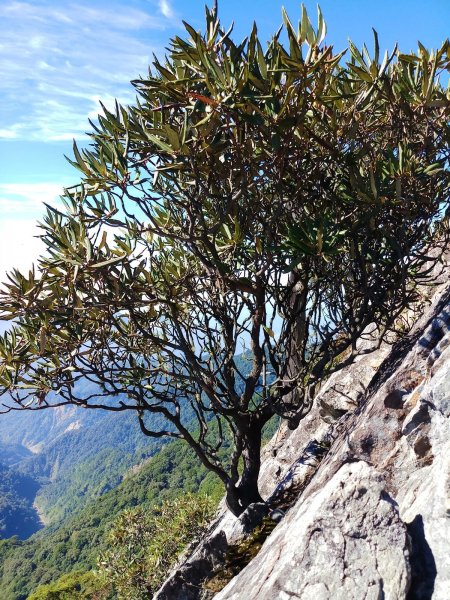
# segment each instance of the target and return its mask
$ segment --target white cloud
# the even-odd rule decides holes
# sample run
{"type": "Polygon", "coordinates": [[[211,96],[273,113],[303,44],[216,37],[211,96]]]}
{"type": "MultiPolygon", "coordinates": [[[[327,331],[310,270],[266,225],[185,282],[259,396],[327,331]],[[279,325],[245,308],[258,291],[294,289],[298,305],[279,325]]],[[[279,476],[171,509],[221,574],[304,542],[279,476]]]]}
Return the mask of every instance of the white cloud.
{"type": "Polygon", "coordinates": [[[12,139],[17,138],[18,134],[17,135],[17,130],[13,128],[8,129],[4,128],[6,129],[0,129],[0,139],[12,139]]]}
{"type": "Polygon", "coordinates": [[[42,241],[37,237],[40,233],[35,220],[3,219],[0,222],[0,282],[5,281],[6,273],[16,268],[25,273],[30,269],[33,263],[41,253],[43,249],[42,241]]]}
{"type": "Polygon", "coordinates": [[[44,214],[43,202],[56,206],[59,202],[59,197],[63,191],[63,185],[49,181],[49,183],[18,183],[0,184],[0,282],[4,280],[6,272],[16,268],[26,272],[41,253],[44,248],[42,242],[37,236],[42,233],[37,224],[44,214]]]}
{"type": "Polygon", "coordinates": [[[58,198],[63,192],[63,186],[58,183],[44,183],[16,183],[0,184],[0,224],[5,220],[20,220],[34,216],[38,217],[42,214],[44,209],[43,204],[45,202],[52,205],[58,202],[58,198]]]}
{"type": "Polygon", "coordinates": [[[175,15],[173,9],[170,4],[168,0],[159,0],[159,7],[160,11],[166,18],[170,19],[174,18],[175,15]]]}
{"type": "MultiPolygon", "coordinates": [[[[90,129],[88,118],[94,119],[101,110],[99,99],[109,108],[113,108],[115,98],[125,104],[134,102],[135,92],[129,81],[141,74],[145,75],[153,52],[161,51],[168,40],[165,31],[173,12],[167,0],[158,12],[161,0],[151,0],[150,10],[138,9],[136,6],[149,7],[145,1],[125,3],[121,0],[71,0],[57,4],[53,0],[27,1],[3,0],[0,4],[0,96],[2,108],[0,112],[0,140],[54,141],[85,138],[85,131],[90,129]]],[[[63,181],[41,183],[0,183],[0,281],[4,279],[5,272],[16,266],[25,271],[43,250],[36,221],[42,218],[44,210],[42,202],[54,204],[63,190],[63,181]]]]}
{"type": "Polygon", "coordinates": [[[45,43],[45,38],[42,36],[33,36],[28,42],[30,47],[34,49],[39,49],[43,47],[45,43]]]}
{"type": "Polygon", "coordinates": [[[2,41],[0,67],[0,96],[2,103],[0,118],[0,139],[16,139],[50,141],[83,137],[86,130],[90,128],[86,118],[94,112],[93,101],[96,105],[96,115],[100,108],[95,98],[116,98],[124,104],[134,101],[135,93],[129,81],[141,74],[145,74],[153,52],[158,52],[166,43],[166,34],[162,33],[161,42],[159,36],[169,24],[173,12],[168,0],[152,0],[154,7],[160,7],[160,12],[142,10],[117,0],[98,0],[94,3],[84,0],[56,5],[50,0],[43,0],[38,3],[6,0],[0,4],[0,37],[2,41]]]}
{"type": "Polygon", "coordinates": [[[50,65],[43,60],[39,60],[41,61],[38,61],[37,66],[39,69],[46,70],[55,71],[56,69],[57,68],[50,65]]]}

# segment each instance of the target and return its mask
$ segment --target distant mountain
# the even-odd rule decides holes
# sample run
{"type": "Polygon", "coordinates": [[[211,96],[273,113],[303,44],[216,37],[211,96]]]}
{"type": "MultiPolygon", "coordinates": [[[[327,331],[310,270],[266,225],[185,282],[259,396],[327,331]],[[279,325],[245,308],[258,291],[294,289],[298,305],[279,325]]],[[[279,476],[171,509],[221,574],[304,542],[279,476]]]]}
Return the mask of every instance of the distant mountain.
{"type": "MultiPolygon", "coordinates": [[[[166,440],[154,440],[143,436],[134,413],[113,413],[99,410],[91,411],[75,407],[65,407],[33,412],[17,412],[0,415],[0,450],[4,450],[5,461],[0,458],[5,465],[13,466],[16,471],[31,478],[38,483],[36,502],[49,523],[81,509],[87,501],[100,496],[120,483],[126,470],[155,454],[166,440]]],[[[162,418],[156,415],[151,418],[153,427],[162,426],[162,418]]],[[[0,520],[7,509],[5,498],[0,508],[0,520]]],[[[14,510],[12,505],[8,510],[14,510]]]]}
{"type": "Polygon", "coordinates": [[[43,526],[36,511],[33,506],[36,495],[40,485],[36,480],[0,463],[0,538],[8,538],[16,535],[21,539],[25,539],[37,531],[43,526]]]}
{"type": "MultiPolygon", "coordinates": [[[[150,438],[143,436],[133,411],[116,413],[98,409],[92,410],[71,406],[36,411],[13,411],[7,414],[0,414],[0,449],[5,448],[3,463],[41,483],[34,502],[47,523],[55,523],[82,510],[87,503],[101,496],[121,483],[128,470],[157,453],[167,440],[150,438]]],[[[77,383],[77,396],[86,397],[95,392],[95,385],[91,382],[82,380],[77,383]]],[[[148,414],[145,420],[149,428],[159,429],[167,425],[163,417],[156,414],[148,414]]],[[[251,366],[245,353],[235,358],[239,372],[245,375],[250,371],[251,366]]],[[[186,407],[184,420],[189,421],[194,417],[193,410],[186,407]]],[[[243,389],[243,382],[237,381],[238,391],[243,389]]],[[[0,515],[7,509],[4,503],[0,515]]]]}
{"type": "MultiPolygon", "coordinates": [[[[140,430],[134,411],[115,413],[99,409],[93,410],[72,406],[36,411],[13,411],[7,414],[0,414],[0,449],[5,449],[3,463],[30,477],[41,484],[36,496],[35,503],[48,523],[54,523],[81,510],[87,503],[119,485],[127,471],[155,454],[168,440],[145,437],[140,430]]],[[[76,392],[79,397],[87,397],[96,391],[95,384],[86,380],[79,380],[76,392]]],[[[168,426],[164,418],[157,414],[148,414],[145,420],[149,429],[160,429],[168,426]]],[[[252,367],[245,353],[235,357],[238,371],[245,376],[252,367]]],[[[194,416],[193,410],[185,406],[185,421],[189,422],[194,416]]],[[[243,381],[237,381],[238,392],[243,390],[243,381]]],[[[115,403],[122,398],[115,398],[115,403]]]]}
{"type": "Polygon", "coordinates": [[[34,454],[41,452],[45,447],[70,431],[79,429],[88,426],[97,420],[99,415],[91,411],[82,410],[73,406],[37,411],[15,411],[5,414],[0,414],[0,443],[11,445],[19,445],[24,447],[34,454]]]}
{"type": "Polygon", "coordinates": [[[88,501],[99,497],[119,484],[128,470],[158,452],[167,440],[153,440],[142,435],[135,414],[108,414],[99,415],[97,421],[88,426],[69,432],[52,443],[39,454],[24,461],[21,467],[22,471],[33,476],[46,475],[50,481],[42,487],[37,496],[37,504],[50,522],[55,522],[69,514],[76,514],[88,501]]]}
{"type": "MultiPolygon", "coordinates": [[[[39,411],[17,411],[0,415],[0,448],[4,485],[0,493],[0,573],[0,596],[2,600],[24,600],[37,585],[48,582],[73,569],[89,569],[95,566],[98,553],[104,542],[104,532],[121,510],[142,504],[150,506],[188,491],[222,492],[220,484],[211,473],[207,473],[189,448],[183,443],[145,437],[140,430],[135,412],[114,413],[69,406],[39,411]],[[39,531],[42,524],[34,505],[47,525],[39,531]]],[[[149,414],[147,427],[160,429],[165,424],[162,417],[149,414]]],[[[243,356],[237,357],[240,372],[245,375],[249,370],[248,360],[243,356]]],[[[81,382],[87,396],[92,390],[91,384],[81,382]]],[[[193,411],[186,410],[186,421],[193,419],[193,411]]]]}
{"type": "Polygon", "coordinates": [[[108,528],[122,510],[136,506],[153,506],[168,498],[174,498],[187,491],[200,491],[221,497],[223,491],[220,481],[203,467],[194,454],[184,443],[175,441],[167,444],[158,454],[147,460],[138,467],[129,471],[120,485],[88,503],[72,516],[67,515],[64,521],[52,524],[23,542],[12,539],[0,541],[0,600],[25,600],[38,585],[55,580],[63,574],[79,569],[86,570],[95,568],[98,555],[105,546],[105,534],[108,528]]]}
{"type": "MultiPolygon", "coordinates": [[[[193,452],[183,441],[168,442],[157,454],[125,473],[123,480],[117,487],[86,503],[82,508],[58,523],[54,523],[22,542],[13,539],[0,541],[0,596],[2,600],[24,600],[37,586],[57,579],[63,574],[78,570],[87,571],[95,567],[99,554],[105,547],[107,530],[123,510],[138,506],[150,509],[167,499],[173,499],[187,492],[197,492],[206,493],[219,500],[224,492],[221,481],[203,466],[193,452]]],[[[266,426],[263,439],[268,440],[273,434],[279,422],[275,419],[266,426]]],[[[224,447],[224,455],[229,451],[224,447]]]]}
{"type": "Polygon", "coordinates": [[[0,462],[7,466],[13,467],[21,463],[32,455],[31,451],[25,447],[19,444],[9,443],[10,444],[0,442],[0,462]]]}

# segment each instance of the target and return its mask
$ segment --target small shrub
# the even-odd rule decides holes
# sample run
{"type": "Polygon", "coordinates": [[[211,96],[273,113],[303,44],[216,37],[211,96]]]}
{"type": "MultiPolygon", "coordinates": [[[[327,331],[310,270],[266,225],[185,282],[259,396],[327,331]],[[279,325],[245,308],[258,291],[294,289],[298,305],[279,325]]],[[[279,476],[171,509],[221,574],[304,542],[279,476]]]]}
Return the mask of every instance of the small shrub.
{"type": "Polygon", "coordinates": [[[79,571],[75,571],[64,575],[56,581],[48,584],[39,586],[28,598],[28,600],[104,600],[110,597],[108,593],[108,585],[97,574],[92,571],[85,572],[79,571]]]}
{"type": "Polygon", "coordinates": [[[99,559],[99,571],[108,578],[120,599],[127,600],[139,600],[148,599],[159,587],[187,545],[198,540],[204,532],[216,508],[216,502],[208,496],[187,494],[179,498],[165,502],[149,515],[141,508],[124,511],[116,522],[108,536],[109,549],[99,559]]]}

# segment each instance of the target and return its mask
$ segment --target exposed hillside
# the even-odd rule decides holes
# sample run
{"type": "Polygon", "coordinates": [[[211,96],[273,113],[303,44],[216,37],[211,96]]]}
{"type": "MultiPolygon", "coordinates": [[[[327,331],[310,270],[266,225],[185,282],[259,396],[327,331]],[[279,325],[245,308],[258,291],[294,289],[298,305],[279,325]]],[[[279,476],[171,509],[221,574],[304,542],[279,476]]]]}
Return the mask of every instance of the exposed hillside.
{"type": "Polygon", "coordinates": [[[99,416],[88,411],[83,411],[74,407],[60,407],[52,411],[37,411],[33,412],[23,411],[17,411],[0,415],[0,441],[5,444],[17,444],[26,448],[36,454],[68,432],[86,427],[97,420],[99,416]]]}

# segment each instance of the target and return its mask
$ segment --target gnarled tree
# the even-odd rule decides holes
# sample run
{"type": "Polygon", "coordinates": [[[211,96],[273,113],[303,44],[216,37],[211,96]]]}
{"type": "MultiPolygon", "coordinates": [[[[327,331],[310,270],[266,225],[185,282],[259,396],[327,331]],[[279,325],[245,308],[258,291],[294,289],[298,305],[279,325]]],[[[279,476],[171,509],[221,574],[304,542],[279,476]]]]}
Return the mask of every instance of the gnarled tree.
{"type": "Polygon", "coordinates": [[[41,229],[47,251],[28,275],[11,272],[0,296],[1,319],[13,319],[12,329],[0,339],[0,391],[4,396],[3,408],[37,410],[67,404],[112,411],[135,411],[144,435],[182,437],[225,484],[229,508],[237,515],[260,497],[257,486],[262,426],[274,415],[282,415],[294,426],[309,409],[317,386],[329,373],[350,363],[356,354],[356,340],[370,323],[376,322],[381,340],[395,326],[400,313],[415,301],[417,285],[427,281],[434,260],[429,257],[430,246],[446,245],[449,189],[449,97],[439,82],[439,73],[450,68],[449,42],[433,53],[420,46],[417,54],[402,55],[397,49],[381,58],[376,34],[373,54],[350,43],[347,56],[324,43],[325,27],[320,10],[315,30],[304,10],[297,30],[283,13],[284,26],[263,50],[255,27],[243,43],[232,42],[232,32],[221,29],[216,7],[206,12],[206,32],[202,35],[186,24],[189,39],[173,38],[164,64],[156,59],[148,76],[133,82],[139,94],[135,106],[105,110],[93,127],[89,149],[74,148],[73,164],[83,173],[80,184],[65,191],[63,211],[49,207],[41,229]],[[86,377],[96,386],[89,397],[77,395],[77,382],[86,377]],[[162,414],[168,427],[153,429],[150,414],[162,414]],[[224,462],[220,449],[232,436],[232,456],[224,462]]]}

